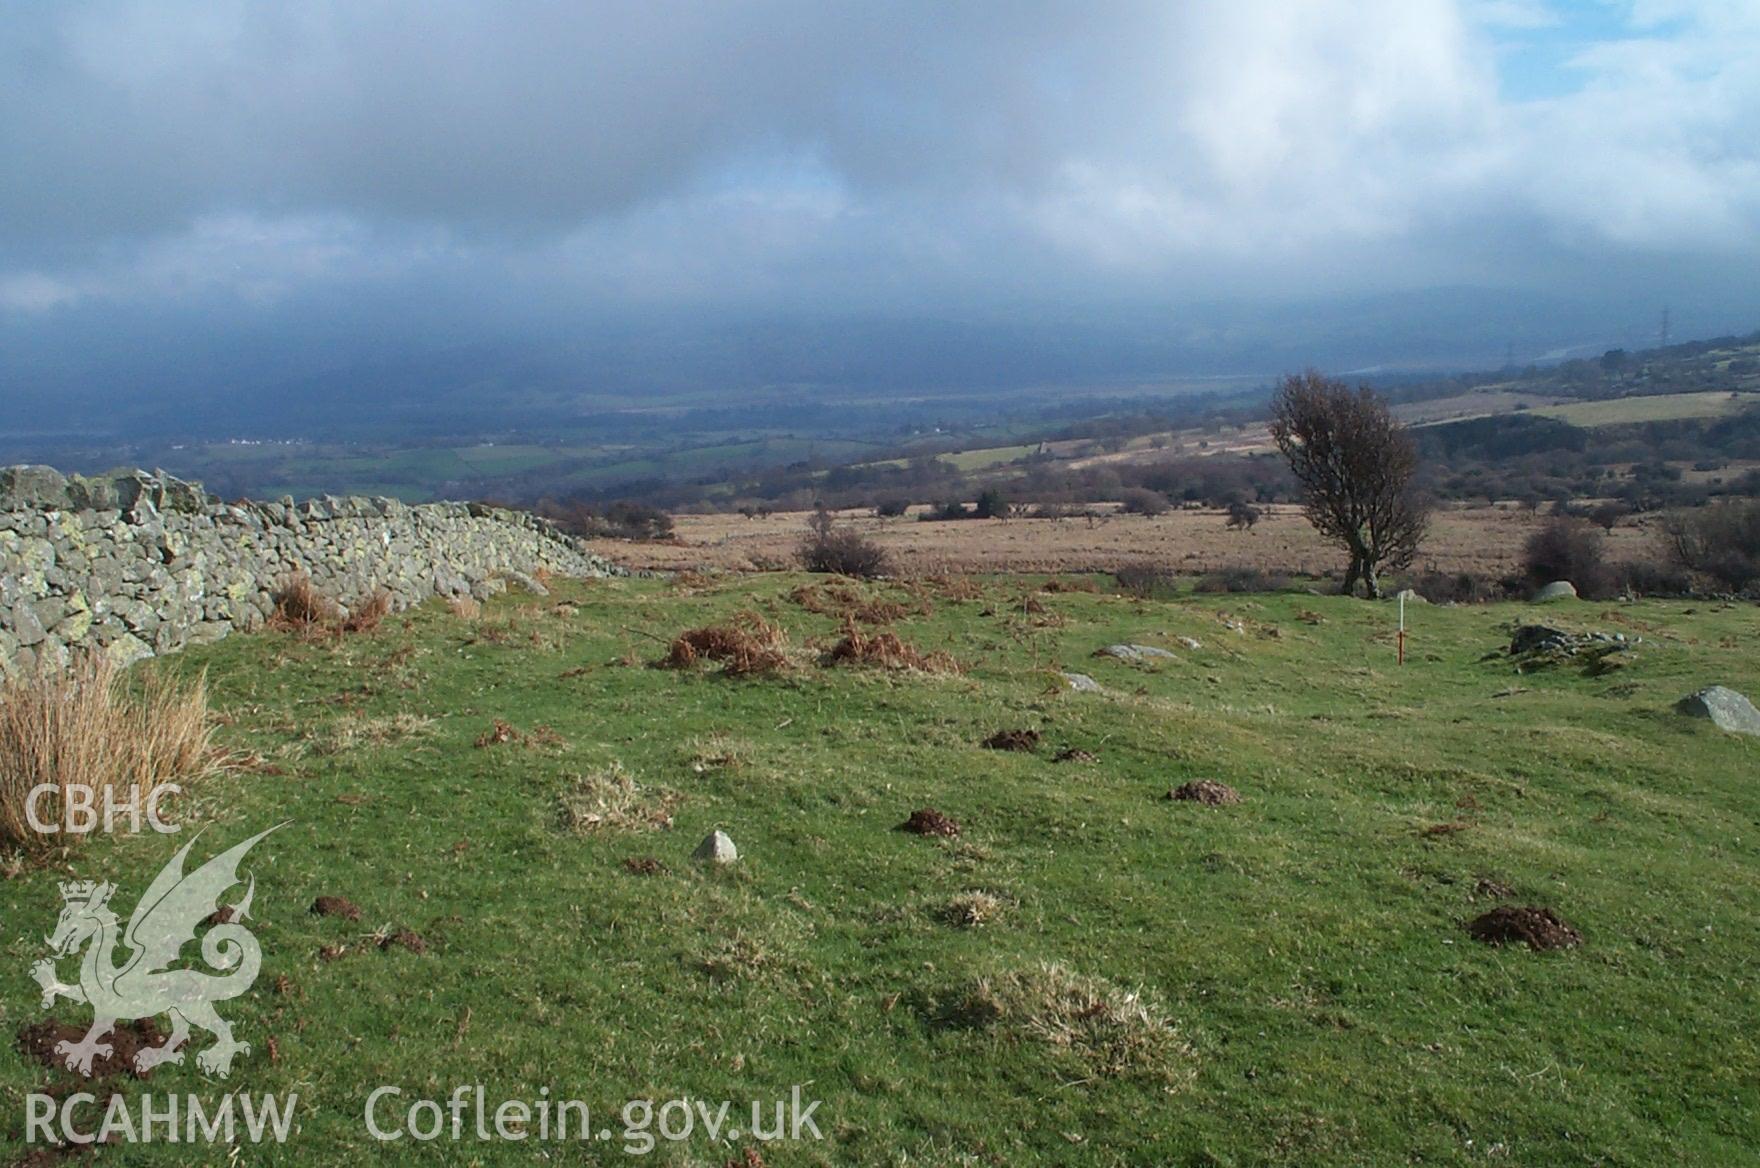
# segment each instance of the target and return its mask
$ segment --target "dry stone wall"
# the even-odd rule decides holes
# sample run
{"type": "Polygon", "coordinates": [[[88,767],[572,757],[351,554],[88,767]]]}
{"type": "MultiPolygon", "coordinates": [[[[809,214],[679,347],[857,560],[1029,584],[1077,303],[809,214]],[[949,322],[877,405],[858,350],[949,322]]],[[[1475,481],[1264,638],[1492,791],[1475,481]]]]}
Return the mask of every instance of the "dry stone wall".
{"type": "Polygon", "coordinates": [[[618,574],[619,570],[543,520],[526,513],[461,503],[409,505],[387,498],[330,498],[227,504],[193,484],[159,472],[123,471],[96,477],[65,476],[45,466],[0,468],[0,672],[65,664],[77,648],[99,648],[121,664],[261,626],[272,612],[276,590],[299,571],[345,608],[384,589],[399,608],[439,595],[487,596],[516,581],[532,588],[531,574],[542,568],[561,576],[588,577],[618,574]]]}

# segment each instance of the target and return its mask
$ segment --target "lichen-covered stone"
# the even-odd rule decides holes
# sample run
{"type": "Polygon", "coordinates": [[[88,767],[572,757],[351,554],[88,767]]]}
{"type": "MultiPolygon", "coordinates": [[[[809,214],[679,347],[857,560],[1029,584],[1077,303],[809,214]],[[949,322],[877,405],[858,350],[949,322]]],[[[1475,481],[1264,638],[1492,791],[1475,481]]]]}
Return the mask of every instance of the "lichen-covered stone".
{"type": "Polygon", "coordinates": [[[68,480],[46,467],[0,468],[0,665],[61,661],[70,648],[100,647],[121,664],[242,629],[259,628],[273,610],[273,593],[297,572],[307,572],[321,589],[346,606],[383,588],[400,608],[440,595],[498,592],[512,582],[538,593],[539,569],[561,576],[605,576],[619,571],[549,524],[526,513],[454,503],[408,505],[392,499],[326,498],[298,507],[287,497],[274,503],[220,504],[195,483],[133,469],[68,480]]]}

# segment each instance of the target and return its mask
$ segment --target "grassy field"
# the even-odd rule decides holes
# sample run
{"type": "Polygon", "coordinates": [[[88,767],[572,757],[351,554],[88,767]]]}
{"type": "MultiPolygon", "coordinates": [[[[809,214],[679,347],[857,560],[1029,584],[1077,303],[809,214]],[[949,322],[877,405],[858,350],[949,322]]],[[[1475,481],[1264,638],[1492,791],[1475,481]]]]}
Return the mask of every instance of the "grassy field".
{"type": "MultiPolygon", "coordinates": [[[[1033,589],[1043,577],[948,585],[858,586],[856,599],[901,603],[900,635],[959,660],[961,673],[892,672],[822,663],[839,618],[790,599],[805,577],[772,574],[706,584],[645,579],[566,584],[552,598],[500,597],[474,622],[433,603],[368,634],[317,643],[277,633],[236,638],[157,663],[182,675],[207,670],[226,745],[255,761],[206,782],[182,807],[206,854],[289,819],[252,857],[264,974],[227,1012],[253,1048],[228,1085],[300,1095],[299,1132],[286,1146],[246,1149],[248,1163],[619,1163],[618,1146],[373,1143],[361,1123],[367,1092],[393,1083],[411,1100],[482,1082],[491,1100],[570,1094],[613,1110],[630,1098],[817,1098],[824,1141],[765,1145],[762,1164],[1573,1165],[1740,1164],[1759,1158],[1760,745],[1669,712],[1678,696],[1713,681],[1760,692],[1759,609],[1706,603],[1414,608],[1410,664],[1395,667],[1391,606],[1295,593],[1148,600],[1033,589]],[[756,678],[651,668],[674,633],[755,610],[787,631],[788,669],[756,678]],[[1521,675],[1500,655],[1514,623],[1533,619],[1644,638],[1625,668],[1592,677],[1571,666],[1521,675]],[[1479,945],[1462,923],[1499,903],[1548,906],[1583,933],[1579,948],[1549,952],[1479,945]],[[712,828],[729,831],[743,856],[726,871],[697,868],[686,857],[712,828]],[[1232,807],[1163,800],[1169,787],[1212,778],[1241,792],[1232,807]],[[1116,640],[1166,647],[1175,657],[1146,666],[1090,656],[1116,640]],[[957,838],[923,838],[894,828],[926,806],[958,821],[957,838]],[[1005,728],[1040,732],[1032,752],[986,750],[980,742],[1005,728]],[[352,899],[360,922],[308,914],[318,896],[352,899]],[[1090,673],[1105,692],[1072,693],[1057,668],[1090,673]],[[375,941],[402,928],[420,934],[427,952],[375,941]]],[[[126,907],[187,835],[116,837],[0,882],[0,1018],[11,1033],[43,1017],[28,977],[70,875],[118,881],[126,907]]],[[[7,1044],[0,1047],[0,1142],[19,1136],[25,1092],[62,1080],[7,1044]]],[[[740,1164],[752,1142],[698,1137],[646,1157],[663,1164],[740,1164]]],[[[100,1150],[99,1163],[190,1163],[188,1149],[100,1150]]],[[[221,1091],[185,1066],[155,1072],[152,1091],[221,1091]]]]}
{"type": "Polygon", "coordinates": [[[1588,428],[1682,419],[1703,419],[1730,416],[1760,401],[1760,395],[1719,390],[1702,392],[1630,397],[1535,408],[1534,413],[1557,418],[1577,426],[1588,428]]]}
{"type": "MultiPolygon", "coordinates": [[[[1263,506],[1264,518],[1249,532],[1228,529],[1225,512],[1211,508],[1174,510],[1154,518],[1108,511],[1095,519],[918,521],[922,507],[903,517],[882,518],[865,511],[840,512],[840,522],[883,545],[903,571],[919,574],[946,572],[1107,572],[1127,564],[1153,564],[1191,575],[1238,566],[1315,576],[1342,567],[1338,551],[1319,537],[1294,504],[1263,506]]],[[[752,519],[736,514],[687,514],[676,516],[674,542],[594,541],[595,551],[637,568],[744,570],[792,565],[810,513],[780,512],[752,519]]],[[[1547,522],[1548,516],[1507,504],[1496,506],[1446,506],[1438,510],[1415,568],[1453,573],[1470,572],[1496,579],[1519,572],[1524,539],[1547,522]]],[[[1608,554],[1613,561],[1662,558],[1659,516],[1625,518],[1610,532],[1608,554]]]]}

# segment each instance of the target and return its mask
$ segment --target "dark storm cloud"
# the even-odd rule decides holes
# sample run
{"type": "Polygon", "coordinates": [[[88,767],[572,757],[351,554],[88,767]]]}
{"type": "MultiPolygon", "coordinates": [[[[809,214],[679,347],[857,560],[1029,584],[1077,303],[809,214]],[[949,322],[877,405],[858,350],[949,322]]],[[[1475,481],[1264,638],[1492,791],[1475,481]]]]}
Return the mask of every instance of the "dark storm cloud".
{"type": "Polygon", "coordinates": [[[1538,0],[1220,0],[1192,3],[653,3],[13,4],[0,39],[0,315],[166,303],[296,304],[306,294],[417,302],[433,287],[475,287],[510,316],[578,303],[762,305],[770,309],[1007,311],[1017,301],[1179,303],[1203,297],[1288,297],[1462,283],[1554,286],[1636,269],[1725,280],[1731,258],[1754,255],[1759,217],[1760,16],[1747,4],[1650,0],[1612,7],[1619,34],[1573,43],[1559,9],[1538,0]],[[1540,37],[1553,78],[1512,86],[1500,70],[1534,59],[1540,37]]]}

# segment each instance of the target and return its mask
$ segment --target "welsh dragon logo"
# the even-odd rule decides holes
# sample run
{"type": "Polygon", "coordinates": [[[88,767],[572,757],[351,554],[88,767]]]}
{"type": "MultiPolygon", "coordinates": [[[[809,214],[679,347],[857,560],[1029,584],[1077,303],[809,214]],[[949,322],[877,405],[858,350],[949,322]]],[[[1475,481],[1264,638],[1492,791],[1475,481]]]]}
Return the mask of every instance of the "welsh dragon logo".
{"type": "Polygon", "coordinates": [[[42,1007],[48,1009],[58,996],[89,1004],[94,1021],[82,1041],[58,1043],[56,1050],[69,1068],[89,1077],[94,1058],[112,1054],[112,1046],[103,1041],[116,1023],[167,1014],[173,1029],[163,1044],[139,1051],[134,1067],[143,1072],[166,1062],[181,1063],[192,1026],[212,1034],[217,1041],[195,1057],[200,1070],[225,1078],[236,1056],[250,1052],[250,1044],[235,1040],[231,1026],[214,1008],[249,991],[260,970],[261,952],[255,936],[239,923],[248,916],[255,890],[254,876],[243,898],[226,914],[219,914],[219,897],[241,880],[237,868],[248,851],[280,825],[242,842],[185,875],[184,861],[194,843],[193,838],[164,866],[141,897],[125,928],[110,906],[115,884],[86,881],[61,884],[64,906],[54,932],[45,939],[53,955],[35,962],[31,973],[43,990],[42,1007]],[[172,967],[201,924],[218,915],[219,922],[208,930],[200,943],[202,960],[222,974],[172,967]],[[77,985],[60,982],[54,962],[83,947],[77,985]],[[117,963],[118,940],[131,951],[126,960],[117,963]]]}

